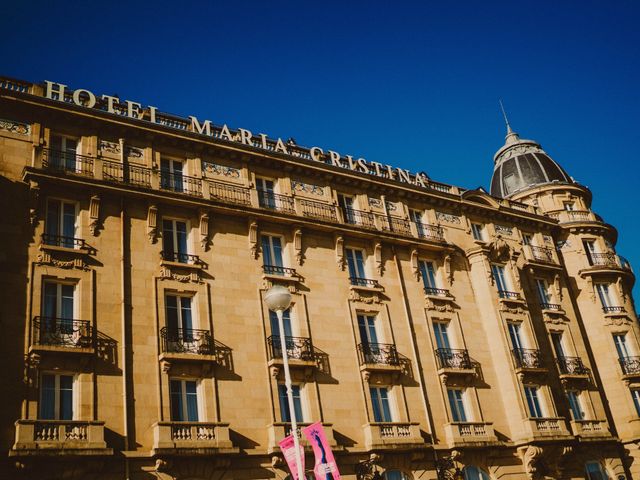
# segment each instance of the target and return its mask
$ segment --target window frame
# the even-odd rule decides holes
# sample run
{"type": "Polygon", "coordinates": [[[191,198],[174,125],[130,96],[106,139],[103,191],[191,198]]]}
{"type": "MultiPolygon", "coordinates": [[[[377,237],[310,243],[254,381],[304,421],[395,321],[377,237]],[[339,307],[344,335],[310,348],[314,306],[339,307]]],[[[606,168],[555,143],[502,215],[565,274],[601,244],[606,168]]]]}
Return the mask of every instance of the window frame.
{"type": "Polygon", "coordinates": [[[345,255],[347,259],[347,265],[349,272],[350,277],[365,279],[369,279],[367,265],[367,255],[365,250],[361,248],[353,247],[345,247],[345,255]],[[358,270],[358,263],[356,260],[356,252],[360,252],[361,256],[362,267],[363,271],[361,272],[352,272],[351,266],[353,262],[354,270],[358,270]],[[350,253],[352,252],[354,254],[351,256],[350,253]],[[356,275],[352,275],[352,273],[356,273],[356,275]]]}
{"type": "Polygon", "coordinates": [[[523,387],[529,418],[547,418],[546,406],[541,394],[542,390],[540,385],[531,384],[523,385],[523,387]],[[532,411],[532,406],[535,407],[532,411]]]}
{"type": "Polygon", "coordinates": [[[167,299],[170,297],[176,298],[177,328],[183,331],[183,334],[186,334],[185,330],[194,330],[199,324],[194,306],[196,297],[195,294],[181,293],[165,290],[164,294],[165,312],[165,324],[168,330],[172,329],[169,323],[170,314],[169,316],[169,306],[167,299]],[[184,324],[183,311],[184,309],[182,303],[184,298],[189,298],[189,303],[190,321],[191,325],[189,329],[185,329],[184,324]]]}
{"type": "Polygon", "coordinates": [[[77,374],[61,372],[42,371],[40,375],[38,413],[38,419],[63,421],[67,420],[77,420],[77,382],[77,374]],[[46,376],[54,377],[54,403],[53,414],[54,418],[50,419],[43,418],[43,407],[44,401],[43,397],[44,389],[44,377],[46,376]],[[62,391],[60,387],[60,381],[61,377],[71,378],[71,419],[64,419],[60,418],[61,397],[62,391]]]}
{"type": "Polygon", "coordinates": [[[423,284],[424,288],[435,289],[440,288],[440,284],[438,276],[438,269],[433,260],[421,259],[418,262],[418,266],[420,274],[423,284]]]}
{"type": "Polygon", "coordinates": [[[471,230],[474,240],[481,241],[486,241],[485,238],[485,224],[481,223],[473,222],[471,222],[471,230]]]}
{"type": "MultiPolygon", "coordinates": [[[[301,418],[298,420],[298,412],[295,412],[297,423],[304,423],[307,418],[307,410],[305,384],[303,383],[292,383],[292,391],[294,403],[294,410],[299,408],[301,418]],[[297,399],[298,404],[295,403],[297,399]],[[297,390],[297,397],[296,394],[296,388],[297,390]]],[[[291,413],[289,410],[288,396],[286,384],[282,383],[277,383],[277,390],[281,423],[291,423],[291,413]],[[287,413],[289,418],[286,418],[285,413],[287,413]]]]}
{"type": "Polygon", "coordinates": [[[265,232],[260,234],[260,246],[263,251],[263,266],[273,266],[282,268],[286,268],[288,266],[288,262],[285,261],[286,256],[285,251],[286,244],[285,237],[282,235],[270,233],[265,232]],[[278,239],[280,242],[280,264],[278,264],[273,243],[273,239],[278,239]],[[268,239],[269,253],[272,263],[268,264],[266,262],[267,258],[264,251],[265,246],[263,241],[266,237],[268,239]]]}
{"type": "MultiPolygon", "coordinates": [[[[165,250],[165,222],[171,222],[171,243],[172,248],[171,253],[178,255],[178,259],[180,259],[179,255],[192,255],[193,249],[191,243],[191,225],[188,219],[166,216],[168,217],[162,217],[163,251],[165,250]],[[180,243],[178,239],[178,223],[184,224],[185,230],[185,243],[186,251],[182,253],[179,249],[180,243]]],[[[178,263],[188,263],[187,261],[178,263]]]]}
{"type": "Polygon", "coordinates": [[[184,422],[195,423],[202,422],[204,417],[202,409],[202,391],[201,380],[196,378],[170,377],[169,380],[169,395],[170,417],[172,422],[184,422]],[[196,420],[189,420],[189,412],[188,395],[194,395],[188,393],[186,387],[187,382],[195,384],[196,413],[196,420]],[[179,382],[180,386],[180,392],[182,411],[181,413],[182,419],[174,419],[174,395],[172,388],[174,382],[179,382]]]}
{"type": "MultiPolygon", "coordinates": [[[[52,235],[66,237],[75,238],[78,232],[79,214],[80,209],[79,206],[79,202],[57,197],[48,197],[46,201],[45,211],[45,220],[44,233],[48,235],[52,235]],[[71,235],[65,235],[64,218],[65,215],[64,210],[64,205],[72,205],[74,209],[74,220],[73,231],[71,235]],[[49,233],[49,228],[50,224],[49,220],[50,210],[50,202],[57,202],[59,209],[56,221],[56,234],[49,233]]],[[[72,248],[76,249],[80,246],[76,246],[73,241],[71,246],[66,248],[72,248]]],[[[67,245],[58,245],[64,247],[67,245]]]]}
{"type": "Polygon", "coordinates": [[[448,387],[446,390],[452,422],[455,423],[467,423],[471,421],[467,411],[467,399],[466,388],[448,387]]]}
{"type": "Polygon", "coordinates": [[[370,404],[372,409],[373,422],[378,423],[393,423],[397,422],[397,413],[395,401],[393,394],[393,387],[386,385],[371,386],[370,384],[369,389],[370,404]],[[383,395],[379,394],[384,391],[385,392],[387,405],[386,406],[387,408],[385,412],[383,395]],[[375,390],[378,401],[376,406],[373,393],[375,390]],[[376,412],[380,413],[381,415],[380,419],[376,419],[376,412]],[[386,413],[389,413],[389,420],[385,419],[386,413]]]}

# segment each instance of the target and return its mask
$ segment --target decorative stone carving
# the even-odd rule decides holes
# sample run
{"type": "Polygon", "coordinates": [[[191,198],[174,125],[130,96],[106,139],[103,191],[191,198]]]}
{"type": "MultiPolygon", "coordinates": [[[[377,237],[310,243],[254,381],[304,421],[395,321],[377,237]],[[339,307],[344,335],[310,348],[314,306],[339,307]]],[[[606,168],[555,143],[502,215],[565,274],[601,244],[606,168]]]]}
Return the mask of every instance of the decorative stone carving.
{"type": "Polygon", "coordinates": [[[542,448],[537,446],[530,445],[520,449],[519,452],[521,455],[525,470],[529,480],[536,480],[537,476],[536,472],[538,471],[538,465],[540,461],[543,454],[542,448]]]}
{"type": "Polygon", "coordinates": [[[374,250],[374,259],[376,267],[377,270],[379,275],[382,275],[384,271],[384,267],[382,259],[382,246],[381,242],[375,242],[373,252],[374,250]]]}
{"type": "Polygon", "coordinates": [[[616,282],[616,286],[621,300],[623,305],[626,304],[627,300],[627,296],[626,291],[622,277],[618,277],[618,278],[616,282]]]}
{"type": "Polygon", "coordinates": [[[555,273],[554,278],[553,285],[556,297],[557,297],[560,302],[561,300],[562,302],[563,296],[562,288],[560,280],[560,275],[555,273]]]}
{"type": "Polygon", "coordinates": [[[436,218],[438,221],[442,221],[447,223],[456,224],[462,224],[462,221],[460,216],[455,215],[447,213],[436,211],[436,218]]]}
{"type": "Polygon", "coordinates": [[[101,152],[104,152],[116,154],[120,154],[121,152],[121,147],[119,142],[112,142],[105,140],[101,139],[99,143],[99,148],[101,152]]]}
{"type": "Polygon", "coordinates": [[[389,201],[386,201],[385,204],[388,212],[393,212],[397,211],[398,206],[394,203],[389,201]]]}
{"type": "Polygon", "coordinates": [[[505,262],[511,259],[511,248],[507,242],[498,234],[489,244],[489,252],[488,256],[491,261],[505,262]]]}
{"type": "Polygon", "coordinates": [[[416,281],[420,281],[419,259],[419,255],[418,250],[414,248],[411,252],[411,265],[412,271],[415,277],[416,281]]]}
{"type": "Polygon", "coordinates": [[[157,207],[154,205],[150,205],[148,209],[147,228],[147,232],[149,240],[152,244],[156,244],[158,232],[157,219],[157,207]]]}
{"type": "Polygon", "coordinates": [[[205,174],[209,174],[229,177],[230,178],[240,178],[241,174],[240,170],[236,168],[232,167],[225,166],[210,162],[206,161],[202,163],[203,171],[205,174]]]}
{"type": "Polygon", "coordinates": [[[52,257],[50,252],[44,251],[38,255],[36,263],[44,265],[48,264],[58,268],[69,269],[75,268],[81,270],[88,271],[89,267],[83,258],[79,257],[68,260],[63,260],[57,259],[52,257]]]}
{"type": "Polygon", "coordinates": [[[165,265],[161,267],[160,274],[160,280],[174,280],[183,283],[193,282],[194,283],[202,283],[202,281],[199,270],[195,270],[189,273],[179,273],[175,271],[170,267],[165,265]]]}
{"type": "Polygon", "coordinates": [[[298,265],[302,265],[304,258],[302,247],[302,230],[299,228],[294,228],[293,235],[293,245],[295,256],[296,261],[298,265]]]}
{"type": "Polygon", "coordinates": [[[344,240],[342,235],[337,235],[336,233],[335,238],[335,247],[336,259],[338,266],[340,270],[344,270],[346,262],[344,255],[344,240]]]}
{"type": "Polygon", "coordinates": [[[35,228],[38,223],[38,205],[40,189],[38,185],[34,182],[30,182],[29,189],[29,214],[30,218],[31,226],[35,228]]]}
{"type": "Polygon", "coordinates": [[[381,304],[381,299],[378,292],[373,292],[369,295],[363,295],[358,291],[354,289],[350,289],[349,300],[355,302],[359,302],[367,304],[381,304]]]}
{"type": "Polygon", "coordinates": [[[211,243],[211,240],[209,232],[209,216],[207,211],[201,211],[200,214],[199,222],[200,238],[200,242],[201,246],[204,251],[208,251],[211,243]]]}
{"type": "Polygon", "coordinates": [[[144,149],[136,147],[128,146],[126,146],[124,152],[125,152],[125,156],[129,158],[130,159],[142,159],[144,156],[144,149]]]}
{"type": "Polygon", "coordinates": [[[99,220],[100,198],[98,195],[95,195],[90,198],[90,205],[89,212],[90,220],[89,227],[90,231],[93,236],[97,236],[99,234],[99,230],[101,226],[99,220]]]}
{"type": "Polygon", "coordinates": [[[450,287],[453,283],[453,275],[452,264],[451,266],[452,260],[451,255],[450,253],[446,253],[445,255],[444,253],[443,263],[444,267],[445,275],[448,281],[450,287]]]}
{"type": "Polygon", "coordinates": [[[4,119],[0,119],[0,130],[15,134],[26,136],[31,135],[31,125],[24,123],[11,120],[4,119]]]}
{"type": "Polygon", "coordinates": [[[382,209],[382,201],[379,199],[370,197],[369,196],[368,201],[370,207],[382,209]]]}
{"type": "Polygon", "coordinates": [[[495,229],[498,234],[503,234],[508,236],[512,236],[513,234],[513,227],[503,226],[504,225],[495,224],[495,229]]]}
{"type": "Polygon", "coordinates": [[[292,188],[294,192],[298,191],[314,195],[323,196],[324,194],[324,189],[317,185],[310,184],[295,180],[291,180],[292,188]]]}
{"type": "Polygon", "coordinates": [[[453,307],[449,301],[440,302],[436,302],[431,298],[425,296],[425,307],[427,310],[436,311],[441,313],[445,313],[445,312],[449,313],[454,311],[453,307]]]}
{"type": "Polygon", "coordinates": [[[248,222],[248,238],[251,258],[257,259],[259,255],[258,232],[258,224],[256,220],[251,217],[248,222]]]}

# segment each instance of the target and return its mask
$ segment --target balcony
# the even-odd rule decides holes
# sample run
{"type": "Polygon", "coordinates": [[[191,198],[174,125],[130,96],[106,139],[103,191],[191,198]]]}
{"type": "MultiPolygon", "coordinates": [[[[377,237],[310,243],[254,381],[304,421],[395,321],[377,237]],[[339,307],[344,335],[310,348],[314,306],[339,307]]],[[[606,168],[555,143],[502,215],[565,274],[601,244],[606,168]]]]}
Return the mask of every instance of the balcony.
{"type": "Polygon", "coordinates": [[[540,303],[540,305],[541,309],[545,312],[551,313],[564,314],[564,312],[561,305],[560,304],[544,303],[540,303]]]}
{"type": "Polygon", "coordinates": [[[196,355],[215,356],[215,346],[211,335],[210,330],[173,328],[163,327],[160,332],[161,338],[161,349],[164,354],[177,354],[196,355]]]}
{"type": "Polygon", "coordinates": [[[250,190],[247,188],[219,182],[212,182],[209,183],[209,194],[211,199],[222,202],[236,205],[251,206],[250,190]]]}
{"type": "MultiPolygon", "coordinates": [[[[302,337],[284,336],[287,357],[290,367],[301,367],[306,369],[315,368],[317,365],[316,355],[310,338],[306,337],[302,337]]],[[[283,354],[280,336],[276,335],[271,335],[267,339],[269,367],[283,365],[283,354]]]]}
{"type": "Polygon", "coordinates": [[[419,222],[411,222],[414,224],[418,238],[424,239],[437,242],[444,242],[444,232],[442,227],[438,226],[430,225],[419,222]]]}
{"type": "Polygon", "coordinates": [[[378,220],[380,224],[382,231],[390,232],[406,236],[412,236],[409,220],[401,217],[389,216],[381,215],[377,215],[378,220]]]}
{"type": "Polygon", "coordinates": [[[573,435],[580,438],[582,440],[596,440],[611,437],[611,433],[609,429],[608,422],[604,420],[586,420],[573,420],[570,422],[573,435]]]}
{"type": "Polygon", "coordinates": [[[80,155],[72,151],[61,151],[49,149],[42,149],[42,164],[43,168],[60,172],[93,177],[93,169],[94,159],[88,156],[80,155]]]}
{"type": "Polygon", "coordinates": [[[392,372],[397,373],[402,370],[402,364],[401,359],[394,344],[368,343],[361,343],[357,345],[358,358],[361,371],[374,372],[392,372]]]}
{"type": "Polygon", "coordinates": [[[369,289],[376,289],[381,290],[381,286],[377,280],[360,277],[349,277],[350,285],[353,287],[359,287],[369,289]]]}
{"type": "Polygon", "coordinates": [[[520,294],[521,293],[511,291],[503,290],[498,290],[498,295],[500,299],[509,301],[513,301],[522,302],[523,300],[520,294]]]}
{"type": "Polygon", "coordinates": [[[489,422],[454,422],[445,424],[445,434],[449,448],[455,448],[468,446],[470,447],[495,445],[500,443],[495,434],[493,427],[493,423],[489,422]]]}
{"type": "Polygon", "coordinates": [[[602,309],[605,314],[609,314],[613,315],[618,314],[622,314],[626,313],[626,310],[624,306],[612,306],[608,305],[610,306],[603,306],[602,309]]]}
{"type": "Polygon", "coordinates": [[[357,210],[350,208],[342,208],[343,219],[344,223],[352,225],[356,225],[365,228],[369,229],[376,230],[375,218],[374,213],[357,210]]]}
{"type": "Polygon", "coordinates": [[[280,195],[273,192],[257,189],[258,199],[258,203],[261,208],[268,209],[290,214],[295,214],[294,202],[293,198],[284,195],[280,195]]]}
{"type": "MultiPolygon", "coordinates": [[[[268,453],[281,452],[278,442],[287,436],[291,435],[292,431],[291,423],[285,422],[276,422],[268,426],[268,453]]],[[[335,451],[337,444],[333,431],[332,424],[328,423],[323,423],[323,429],[329,446],[335,451]]],[[[300,443],[306,451],[311,452],[312,448],[303,434],[300,439],[300,443]]],[[[311,423],[305,422],[297,422],[298,429],[311,425],[311,423]]]]}
{"type": "Polygon", "coordinates": [[[152,171],[148,168],[136,165],[129,164],[125,166],[121,163],[104,160],[102,162],[103,166],[102,175],[103,180],[114,182],[133,185],[141,187],[151,188],[151,181],[152,171]]]}
{"type": "Polygon", "coordinates": [[[84,239],[66,236],[43,233],[41,239],[43,248],[54,247],[84,251],[89,251],[90,249],[84,239]]]}
{"type": "Polygon", "coordinates": [[[295,277],[299,277],[295,269],[274,265],[263,265],[263,272],[265,275],[283,277],[288,277],[290,278],[295,277]]]}
{"type": "Polygon", "coordinates": [[[526,261],[537,265],[542,264],[554,266],[559,268],[559,263],[556,257],[553,249],[548,247],[543,247],[531,245],[525,245],[523,248],[524,253],[524,257],[526,261]]]}
{"type": "Polygon", "coordinates": [[[631,356],[619,359],[624,379],[628,379],[635,378],[635,379],[640,378],[640,356],[631,356]]]}
{"type": "Polygon", "coordinates": [[[548,212],[547,215],[562,224],[567,223],[590,223],[595,222],[600,223],[604,223],[601,217],[590,211],[586,210],[557,210],[548,212]]]}
{"type": "Polygon", "coordinates": [[[300,199],[299,202],[302,216],[332,222],[337,222],[337,215],[335,206],[323,203],[305,199],[300,199]]]}
{"type": "Polygon", "coordinates": [[[200,178],[188,176],[181,173],[172,172],[165,170],[160,170],[160,189],[193,196],[202,197],[202,181],[200,178]]]}
{"type": "Polygon", "coordinates": [[[566,379],[590,379],[590,369],[585,366],[584,365],[580,357],[559,357],[557,360],[558,367],[561,380],[566,379]]]}
{"type": "Polygon", "coordinates": [[[548,418],[529,418],[524,420],[525,434],[528,438],[528,440],[563,440],[572,439],[572,434],[568,431],[563,417],[550,417],[548,418]]]}
{"type": "Polygon", "coordinates": [[[161,257],[164,262],[169,262],[182,265],[189,266],[201,266],[202,262],[199,257],[200,256],[190,254],[177,252],[167,251],[161,251],[161,257]]]}
{"type": "Polygon", "coordinates": [[[425,442],[420,433],[419,424],[416,422],[392,422],[384,423],[375,422],[364,425],[365,448],[368,450],[379,449],[392,449],[394,450],[407,449],[426,446],[425,442]]]}
{"type": "Polygon", "coordinates": [[[436,359],[437,361],[438,373],[446,375],[458,375],[471,376],[476,373],[473,362],[472,362],[466,349],[459,349],[441,348],[435,350],[436,359]]]}
{"type": "Polygon", "coordinates": [[[95,340],[92,327],[90,321],[49,317],[45,317],[35,316],[32,321],[30,352],[66,352],[82,354],[93,354],[95,350],[95,340]]]}
{"type": "Polygon", "coordinates": [[[534,373],[537,372],[546,372],[547,370],[544,366],[542,355],[539,349],[513,349],[512,352],[514,362],[517,373],[530,372],[534,373]]]}
{"type": "Polygon", "coordinates": [[[431,297],[436,297],[445,299],[448,298],[452,298],[450,294],[449,290],[445,289],[430,287],[425,287],[424,290],[425,295],[431,297]]]}
{"type": "Polygon", "coordinates": [[[237,453],[238,449],[234,448],[229,436],[229,423],[199,422],[170,422],[158,422],[153,425],[154,435],[153,454],[196,455],[226,454],[237,453]]]}
{"type": "Polygon", "coordinates": [[[112,449],[107,448],[104,439],[104,422],[98,421],[58,420],[18,420],[16,423],[15,442],[8,455],[12,456],[47,455],[80,455],[84,456],[91,455],[113,455],[112,449]]]}

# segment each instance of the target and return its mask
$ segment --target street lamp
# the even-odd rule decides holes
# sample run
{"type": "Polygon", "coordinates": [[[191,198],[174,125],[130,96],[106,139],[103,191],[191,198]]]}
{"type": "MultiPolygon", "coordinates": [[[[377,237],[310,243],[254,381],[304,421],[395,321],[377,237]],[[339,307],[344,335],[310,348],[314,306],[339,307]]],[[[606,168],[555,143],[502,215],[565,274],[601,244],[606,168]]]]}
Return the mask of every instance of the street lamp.
{"type": "Polygon", "coordinates": [[[289,308],[292,299],[291,294],[286,287],[279,285],[274,285],[264,294],[264,300],[268,308],[276,313],[278,319],[279,333],[284,370],[289,409],[291,420],[294,443],[294,450],[298,474],[298,480],[305,480],[305,478],[300,451],[296,417],[288,359],[286,344],[283,316],[283,312],[289,308]]]}

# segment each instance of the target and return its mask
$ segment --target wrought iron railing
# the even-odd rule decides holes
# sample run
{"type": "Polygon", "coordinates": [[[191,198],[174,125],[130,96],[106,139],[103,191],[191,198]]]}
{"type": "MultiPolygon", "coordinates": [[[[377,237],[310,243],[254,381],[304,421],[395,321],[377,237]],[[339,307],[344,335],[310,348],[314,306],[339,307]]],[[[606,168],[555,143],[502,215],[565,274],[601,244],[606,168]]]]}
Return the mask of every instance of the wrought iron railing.
{"type": "Polygon", "coordinates": [[[288,213],[294,213],[295,211],[293,198],[288,196],[282,195],[269,191],[257,189],[259,205],[260,207],[288,213]]]}
{"type": "Polygon", "coordinates": [[[557,362],[560,374],[569,375],[589,375],[589,370],[583,363],[580,357],[568,357],[565,356],[557,358],[557,362]]]}
{"type": "Polygon", "coordinates": [[[541,303],[540,305],[542,309],[547,310],[555,311],[559,311],[562,309],[560,304],[545,303],[541,303]]]}
{"type": "Polygon", "coordinates": [[[59,346],[73,349],[80,348],[92,348],[94,344],[93,331],[90,321],[70,319],[54,317],[36,316],[32,322],[32,343],[36,345],[59,346]]]}
{"type": "Polygon", "coordinates": [[[520,300],[521,298],[520,293],[511,291],[502,290],[498,290],[498,294],[500,298],[514,300],[520,300]]]}
{"type": "Polygon", "coordinates": [[[295,269],[280,266],[272,265],[263,265],[263,273],[270,275],[277,275],[281,276],[294,277],[298,275],[295,269]]]}
{"type": "Polygon", "coordinates": [[[191,254],[175,252],[167,251],[162,251],[161,256],[164,261],[168,261],[172,262],[188,264],[193,265],[197,265],[201,263],[199,256],[191,254]]]}
{"type": "Polygon", "coordinates": [[[305,199],[300,199],[300,203],[303,216],[334,222],[338,221],[337,220],[336,207],[332,205],[305,199]]]}
{"type": "MultiPolygon", "coordinates": [[[[286,347],[287,357],[291,359],[306,361],[314,361],[315,358],[313,346],[310,338],[304,337],[285,336],[284,338],[286,347]]],[[[280,335],[272,335],[267,338],[269,357],[270,360],[283,358],[280,335]]]]}
{"type": "Polygon", "coordinates": [[[626,311],[624,306],[603,306],[603,312],[606,313],[623,313],[626,311]]]}
{"type": "Polygon", "coordinates": [[[71,173],[88,176],[93,176],[93,167],[94,159],[88,156],[80,155],[72,151],[64,151],[48,149],[42,149],[42,166],[45,168],[62,171],[67,173],[71,173]]]}
{"type": "Polygon", "coordinates": [[[387,231],[407,236],[411,236],[410,220],[401,217],[378,215],[378,218],[383,231],[387,231]]]}
{"type": "Polygon", "coordinates": [[[431,225],[420,222],[412,222],[415,224],[418,236],[420,238],[438,241],[443,241],[444,237],[443,228],[439,226],[435,225],[431,225]]]}
{"type": "Polygon", "coordinates": [[[513,349],[512,352],[516,368],[527,369],[536,369],[543,368],[543,359],[540,350],[534,349],[524,349],[513,349]]]}
{"type": "Polygon", "coordinates": [[[151,188],[151,169],[136,165],[123,165],[122,163],[103,160],[103,180],[118,182],[151,188]]]}
{"type": "Polygon", "coordinates": [[[619,361],[624,375],[640,375],[640,356],[627,356],[629,357],[620,358],[619,361]]]}
{"type": "Polygon", "coordinates": [[[84,239],[52,234],[44,233],[41,235],[42,243],[46,245],[62,247],[74,249],[88,249],[87,245],[84,239]]]}
{"type": "Polygon", "coordinates": [[[160,188],[166,190],[201,197],[202,195],[202,180],[199,178],[188,176],[181,173],[171,172],[167,170],[160,170],[160,188]]]}
{"type": "Polygon", "coordinates": [[[376,229],[374,214],[368,212],[357,210],[350,208],[342,208],[344,223],[354,225],[356,225],[371,229],[376,229]]]}
{"type": "Polygon", "coordinates": [[[160,332],[161,337],[162,351],[166,353],[184,353],[202,355],[214,355],[215,351],[213,339],[209,330],[173,328],[163,327],[160,332]]]}
{"type": "Polygon", "coordinates": [[[209,185],[210,197],[213,199],[219,200],[230,203],[240,205],[251,205],[250,193],[248,188],[217,182],[210,182],[209,185]]]}
{"type": "Polygon", "coordinates": [[[533,259],[539,261],[549,263],[556,263],[553,256],[553,252],[552,248],[529,245],[533,256],[533,259]]]}
{"type": "Polygon", "coordinates": [[[367,343],[360,343],[357,347],[359,361],[360,365],[371,364],[395,366],[400,366],[400,358],[396,348],[395,344],[367,343]]]}
{"type": "Polygon", "coordinates": [[[445,289],[430,287],[424,287],[424,293],[427,295],[446,297],[450,296],[450,294],[449,290],[445,289]]]}
{"type": "Polygon", "coordinates": [[[349,277],[350,284],[354,286],[373,288],[380,288],[380,285],[377,280],[360,277],[349,277]]]}
{"type": "Polygon", "coordinates": [[[435,350],[439,370],[446,368],[451,369],[472,369],[473,365],[466,349],[460,349],[440,348],[435,350]]]}
{"type": "Polygon", "coordinates": [[[608,253],[589,253],[590,266],[596,266],[619,267],[616,256],[616,254],[610,252],[608,253]]]}

